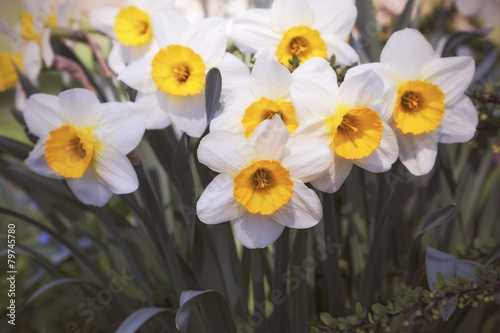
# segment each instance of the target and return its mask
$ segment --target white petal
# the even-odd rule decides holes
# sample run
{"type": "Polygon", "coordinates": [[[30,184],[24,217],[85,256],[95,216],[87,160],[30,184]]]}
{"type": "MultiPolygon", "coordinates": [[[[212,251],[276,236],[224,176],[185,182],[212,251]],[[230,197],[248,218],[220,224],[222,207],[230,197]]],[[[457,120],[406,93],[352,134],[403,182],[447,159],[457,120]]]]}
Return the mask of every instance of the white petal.
{"type": "Polygon", "coordinates": [[[322,32],[328,32],[337,36],[342,40],[346,40],[350,34],[354,25],[357,15],[357,10],[353,2],[346,0],[341,1],[321,0],[308,0],[315,14],[314,22],[312,28],[322,32]]]}
{"type": "Polygon", "coordinates": [[[190,96],[176,96],[170,95],[167,102],[166,110],[168,110],[168,114],[173,124],[180,130],[192,137],[200,137],[207,127],[207,120],[205,106],[205,97],[203,92],[199,94],[190,96]]]}
{"type": "Polygon", "coordinates": [[[133,62],[119,73],[117,79],[122,81],[132,88],[141,92],[146,93],[153,93],[159,90],[155,83],[151,74],[152,70],[152,58],[143,58],[143,59],[133,62]]]}
{"type": "MultiPolygon", "coordinates": [[[[44,29],[42,33],[40,45],[40,48],[41,56],[45,65],[50,68],[51,67],[52,67],[54,61],[55,55],[50,42],[51,30],[49,29],[44,29]]],[[[32,56],[33,58],[33,55],[29,55],[32,56]]]]}
{"type": "Polygon", "coordinates": [[[290,173],[290,177],[301,181],[305,183],[318,178],[324,174],[333,162],[333,159],[331,151],[327,143],[323,140],[316,137],[305,135],[292,135],[288,140],[281,163],[290,173]]]}
{"type": "Polygon", "coordinates": [[[392,116],[397,96],[397,86],[400,80],[399,77],[391,65],[379,63],[368,63],[370,64],[365,64],[351,68],[347,72],[344,81],[350,80],[353,76],[364,75],[371,70],[382,79],[384,86],[383,91],[376,102],[370,106],[371,109],[378,112],[382,119],[382,121],[388,121],[392,116]]]}
{"type": "Polygon", "coordinates": [[[235,175],[248,166],[250,162],[250,153],[248,141],[244,136],[225,131],[216,131],[209,134],[202,139],[198,148],[197,153],[198,159],[200,162],[216,172],[221,172],[235,175]]]}
{"type": "Polygon", "coordinates": [[[163,9],[166,8],[174,8],[174,0],[128,0],[128,4],[131,5],[135,6],[140,9],[151,13],[157,10],[163,9]]]}
{"type": "Polygon", "coordinates": [[[224,111],[214,118],[212,120],[210,124],[210,132],[221,131],[228,131],[237,134],[244,135],[245,129],[242,124],[242,115],[239,111],[238,113],[232,112],[228,112],[225,108],[224,111]]]}
{"type": "Polygon", "coordinates": [[[92,26],[96,29],[109,36],[116,39],[116,34],[114,30],[114,26],[116,17],[120,10],[120,8],[116,7],[102,7],[92,11],[90,14],[89,21],[92,26]]]}
{"type": "Polygon", "coordinates": [[[185,32],[182,38],[181,44],[188,47],[201,56],[207,69],[217,67],[226,53],[226,43],[227,39],[226,32],[226,23],[224,19],[220,17],[209,17],[188,28],[185,32]]]}
{"type": "Polygon", "coordinates": [[[394,67],[389,64],[381,63],[367,63],[365,64],[359,65],[351,68],[347,70],[346,74],[344,79],[346,80],[353,76],[360,75],[368,71],[373,71],[382,79],[393,85],[397,85],[399,81],[401,81],[394,67]]]}
{"type": "Polygon", "coordinates": [[[453,143],[469,141],[474,136],[478,122],[478,115],[475,107],[471,100],[467,96],[463,95],[456,103],[445,108],[445,112],[438,130],[439,134],[439,142],[444,143],[453,143]]]}
{"type": "Polygon", "coordinates": [[[94,131],[94,135],[100,141],[111,145],[123,154],[127,154],[135,148],[139,143],[145,131],[145,116],[139,109],[137,104],[130,102],[108,102],[100,105],[103,116],[102,120],[94,131]]]}
{"type": "Polygon", "coordinates": [[[23,62],[23,68],[24,72],[30,81],[36,82],[42,66],[41,52],[38,43],[31,41],[26,44],[23,50],[23,54],[22,58],[23,62]]]}
{"type": "Polygon", "coordinates": [[[406,29],[397,31],[392,34],[381,53],[381,62],[391,64],[403,80],[414,80],[419,78],[421,71],[425,64],[431,60],[434,55],[434,51],[431,45],[418,30],[406,28],[406,29]]]}
{"type": "Polygon", "coordinates": [[[135,102],[139,105],[139,109],[143,112],[146,118],[146,129],[161,129],[165,128],[171,124],[171,120],[167,113],[167,103],[170,96],[160,91],[157,92],[150,94],[143,93],[139,92],[135,102]]]}
{"type": "Polygon", "coordinates": [[[399,146],[399,157],[401,161],[412,174],[418,176],[424,175],[430,172],[434,165],[437,153],[438,143],[438,133],[435,131],[418,135],[406,134],[406,135],[397,129],[394,130],[397,137],[399,146]]]}
{"type": "Polygon", "coordinates": [[[245,214],[246,212],[245,208],[237,202],[233,194],[234,186],[234,179],[230,175],[224,174],[220,174],[214,178],[201,195],[196,205],[196,212],[200,220],[201,221],[208,224],[216,224],[232,220],[245,214]]]}
{"type": "Polygon", "coordinates": [[[145,43],[138,46],[126,47],[128,55],[127,54],[126,60],[127,58],[127,63],[130,63],[134,61],[141,60],[142,58],[149,57],[153,58],[160,49],[159,49],[158,45],[155,40],[150,41],[152,42],[145,43]]]}
{"type": "Polygon", "coordinates": [[[258,214],[252,214],[248,213],[234,220],[233,227],[236,238],[240,241],[241,244],[248,248],[263,248],[268,246],[275,242],[281,234],[285,227],[274,221],[271,217],[258,214]]]}
{"type": "Polygon", "coordinates": [[[281,160],[285,146],[289,138],[289,131],[279,116],[275,116],[270,120],[264,120],[256,127],[250,139],[251,155],[252,160],[281,160]]]}
{"type": "Polygon", "coordinates": [[[279,44],[282,38],[282,35],[273,30],[271,14],[271,10],[269,9],[253,8],[255,9],[250,9],[237,16],[234,20],[232,27],[231,38],[240,51],[246,53],[254,53],[263,48],[268,47],[275,50],[279,44]]]}
{"type": "Polygon", "coordinates": [[[98,154],[95,155],[93,160],[92,165],[99,181],[108,186],[113,193],[120,194],[124,194],[134,192],[138,187],[138,180],[134,169],[131,163],[126,156],[121,153],[115,148],[105,143],[100,149],[98,154]]]}
{"type": "Polygon", "coordinates": [[[67,184],[78,199],[85,204],[89,205],[98,206],[104,206],[109,200],[112,197],[113,193],[106,185],[98,181],[94,173],[90,167],[86,171],[82,177],[75,179],[67,179],[67,184]]]}
{"type": "Polygon", "coordinates": [[[217,66],[221,73],[222,82],[221,101],[228,95],[237,89],[244,86],[248,86],[248,83],[250,75],[250,71],[243,61],[242,61],[237,57],[230,53],[226,52],[219,65],[217,66]]]}
{"type": "Polygon", "coordinates": [[[34,94],[29,97],[23,110],[24,119],[30,132],[39,137],[42,137],[48,135],[50,131],[60,127],[65,124],[60,110],[58,97],[46,94],[40,94],[34,94]]]}
{"type": "Polygon", "coordinates": [[[426,64],[422,71],[422,80],[437,84],[445,95],[444,104],[449,105],[455,103],[463,94],[471,82],[474,74],[474,62],[473,58],[464,56],[457,57],[437,58],[426,64]]]}
{"type": "Polygon", "coordinates": [[[263,97],[273,100],[278,100],[288,96],[291,83],[292,83],[292,76],[287,68],[276,60],[274,53],[270,48],[265,48],[259,55],[256,61],[250,77],[250,89],[257,101],[262,97],[263,97]]]}
{"type": "Polygon", "coordinates": [[[67,123],[80,127],[91,126],[95,126],[102,118],[102,113],[100,107],[100,103],[96,96],[90,90],[79,88],[62,91],[59,96],[59,108],[61,111],[62,115],[67,123]]]}
{"type": "Polygon", "coordinates": [[[45,144],[46,138],[39,140],[34,147],[27,157],[24,162],[30,169],[38,174],[42,175],[46,177],[55,178],[63,178],[53,170],[47,163],[45,156],[45,144]]]}
{"type": "Polygon", "coordinates": [[[387,171],[391,169],[393,163],[397,160],[398,156],[398,146],[397,139],[394,133],[388,124],[384,123],[382,138],[379,146],[369,156],[359,159],[353,161],[356,165],[371,172],[376,173],[383,172],[387,171]]]}
{"type": "Polygon", "coordinates": [[[115,73],[119,74],[126,66],[129,62],[128,51],[126,51],[127,47],[116,41],[112,41],[112,46],[110,52],[108,56],[108,63],[111,70],[115,73]]]}
{"type": "Polygon", "coordinates": [[[308,1],[300,0],[274,0],[271,9],[273,26],[277,31],[284,32],[293,27],[298,26],[305,26],[310,27],[314,21],[314,13],[308,1]]]}
{"type": "Polygon", "coordinates": [[[297,120],[301,124],[311,119],[311,117],[326,117],[334,113],[338,104],[338,90],[336,74],[325,59],[317,58],[312,58],[297,68],[292,75],[293,80],[290,89],[290,97],[295,108],[297,120]]]}
{"type": "Polygon", "coordinates": [[[275,212],[271,216],[274,220],[284,226],[292,228],[303,229],[312,227],[318,223],[322,216],[322,206],[320,200],[314,190],[310,189],[300,181],[294,181],[293,194],[287,204],[281,207],[275,212]]]}
{"type": "Polygon", "coordinates": [[[352,161],[343,158],[332,152],[334,161],[326,173],[318,179],[311,181],[311,184],[316,188],[321,191],[331,193],[336,192],[342,185],[349,174],[351,170],[353,165],[352,161]]]}
{"type": "Polygon", "coordinates": [[[339,88],[339,99],[341,104],[347,106],[355,108],[366,107],[373,103],[377,102],[377,100],[383,96],[384,83],[380,77],[372,71],[370,70],[360,74],[346,78],[339,88]]]}
{"type": "Polygon", "coordinates": [[[337,58],[335,63],[343,67],[351,65],[355,63],[360,63],[359,55],[356,52],[351,46],[342,39],[335,35],[331,34],[323,34],[321,36],[327,47],[327,57],[330,58],[333,54],[337,58]]]}
{"type": "Polygon", "coordinates": [[[151,22],[154,36],[160,49],[162,49],[172,44],[179,44],[181,40],[182,35],[190,25],[186,18],[182,15],[173,10],[165,9],[166,10],[161,10],[154,13],[151,18],[151,22]]]}

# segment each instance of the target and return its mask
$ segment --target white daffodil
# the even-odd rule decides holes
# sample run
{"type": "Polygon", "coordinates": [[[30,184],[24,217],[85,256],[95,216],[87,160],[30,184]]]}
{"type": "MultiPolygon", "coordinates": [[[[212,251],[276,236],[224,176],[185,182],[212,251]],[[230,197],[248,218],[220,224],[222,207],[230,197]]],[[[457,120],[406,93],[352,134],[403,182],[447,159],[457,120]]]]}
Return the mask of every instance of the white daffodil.
{"type": "Polygon", "coordinates": [[[29,131],[40,138],[25,161],[26,165],[35,172],[44,176],[66,180],[68,185],[78,199],[87,205],[104,206],[113,193],[122,194],[135,191],[138,186],[137,176],[129,160],[125,155],[134,149],[143,136],[145,120],[143,115],[132,102],[121,103],[113,102],[101,104],[93,93],[84,89],[72,89],[61,93],[58,97],[45,94],[33,94],[28,100],[23,113],[29,131]]]}
{"type": "Polygon", "coordinates": [[[243,62],[233,55],[226,52],[226,23],[222,18],[216,17],[204,19],[192,26],[181,14],[171,10],[163,10],[155,13],[152,18],[153,33],[161,49],[153,56],[146,57],[133,63],[121,72],[117,78],[138,91],[136,101],[146,113],[148,129],[163,129],[172,123],[176,128],[192,137],[198,137],[202,135],[207,126],[207,120],[205,106],[205,81],[206,73],[212,68],[216,67],[221,71],[222,79],[222,98],[234,89],[247,82],[249,73],[249,69],[243,62]]]}
{"type": "Polygon", "coordinates": [[[40,51],[44,62],[47,67],[51,67],[54,60],[54,54],[50,42],[50,27],[67,27],[70,25],[71,17],[70,15],[75,5],[76,0],[22,0],[23,8],[20,20],[20,24],[17,28],[25,41],[36,41],[40,46],[40,51]]]}
{"type": "Polygon", "coordinates": [[[297,110],[296,115],[300,125],[293,135],[305,134],[316,135],[322,139],[330,146],[333,160],[326,174],[310,183],[318,189],[327,192],[334,192],[338,190],[346,178],[354,164],[371,172],[383,172],[389,170],[397,158],[398,154],[398,148],[395,136],[387,122],[390,117],[384,98],[384,82],[374,72],[368,72],[361,75],[353,76],[346,80],[338,87],[335,72],[325,59],[315,58],[307,61],[294,72],[294,78],[290,92],[291,98],[297,110]]]}
{"type": "Polygon", "coordinates": [[[288,67],[295,54],[302,63],[313,57],[329,58],[334,54],[338,63],[342,66],[350,65],[355,62],[359,62],[359,56],[346,42],[352,29],[357,16],[357,10],[351,0],[274,0],[271,9],[251,9],[237,16],[233,22],[231,37],[235,44],[242,52],[255,53],[266,47],[275,50],[278,60],[284,65],[288,67]]]}
{"type": "Polygon", "coordinates": [[[37,86],[38,77],[42,66],[42,62],[40,46],[37,42],[32,40],[25,42],[22,36],[5,22],[0,19],[0,32],[10,37],[12,49],[8,51],[0,51],[0,93],[16,86],[15,106],[18,110],[22,110],[25,104],[26,96],[21,86],[16,69],[20,71],[33,85],[37,86]]]}
{"type": "Polygon", "coordinates": [[[113,45],[109,55],[108,62],[111,69],[118,73],[133,61],[138,60],[146,56],[153,55],[158,51],[158,47],[154,39],[151,22],[151,18],[152,14],[159,10],[167,8],[172,9],[174,6],[174,0],[127,0],[127,5],[123,7],[103,7],[93,10],[90,15],[90,24],[95,28],[113,39],[113,45]]]}
{"type": "Polygon", "coordinates": [[[331,162],[329,147],[321,140],[310,136],[292,137],[280,117],[276,116],[270,120],[266,120],[257,126],[249,139],[242,135],[224,131],[211,132],[202,140],[198,149],[198,160],[220,174],[209,184],[197,202],[197,214],[201,221],[208,224],[215,224],[232,220],[236,237],[247,248],[261,248],[272,244],[281,234],[285,226],[295,228],[309,228],[318,223],[322,215],[322,207],[316,193],[303,184],[321,176],[331,162]]]}
{"type": "Polygon", "coordinates": [[[347,79],[351,75],[357,75],[368,70],[373,70],[392,87],[389,108],[394,112],[390,123],[397,137],[399,146],[399,158],[413,175],[426,175],[434,166],[437,153],[438,143],[450,143],[465,142],[471,139],[474,135],[478,121],[477,111],[471,101],[464,93],[473,78],[474,70],[474,60],[469,56],[440,58],[434,51],[431,45],[420,32],[414,29],[406,29],[394,33],[389,39],[381,54],[381,62],[368,64],[355,67],[347,72],[347,79]]]}
{"type": "Polygon", "coordinates": [[[243,134],[247,137],[251,136],[254,130],[263,120],[272,118],[277,114],[280,116],[291,133],[297,128],[298,124],[295,115],[295,110],[289,95],[289,91],[293,76],[286,67],[281,64],[275,59],[274,52],[270,49],[266,48],[261,53],[257,59],[250,76],[248,84],[234,91],[225,98],[223,112],[217,117],[213,119],[210,125],[210,131],[223,130],[230,131],[236,133],[243,134]]]}

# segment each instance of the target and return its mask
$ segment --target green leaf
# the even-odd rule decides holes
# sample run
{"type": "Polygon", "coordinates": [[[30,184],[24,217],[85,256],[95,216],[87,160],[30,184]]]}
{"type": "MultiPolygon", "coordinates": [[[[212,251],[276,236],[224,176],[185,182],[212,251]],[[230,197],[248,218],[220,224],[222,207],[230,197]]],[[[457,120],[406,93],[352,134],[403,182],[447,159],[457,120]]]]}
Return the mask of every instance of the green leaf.
{"type": "Polygon", "coordinates": [[[410,27],[411,13],[412,15],[413,6],[414,2],[413,0],[409,0],[406,5],[402,13],[400,14],[399,19],[394,29],[394,32],[405,28],[410,27]]]}
{"type": "Polygon", "coordinates": [[[26,97],[28,97],[36,93],[38,93],[38,90],[30,80],[16,67],[15,67],[21,86],[26,95],[26,97]]]}
{"type": "Polygon", "coordinates": [[[69,284],[88,284],[100,289],[100,285],[91,280],[75,278],[59,278],[48,283],[44,285],[35,291],[27,300],[25,306],[30,304],[47,291],[53,288],[69,284]]]}
{"type": "Polygon", "coordinates": [[[421,233],[425,233],[427,231],[440,225],[444,222],[449,220],[454,214],[458,206],[454,203],[433,212],[427,217],[424,223],[421,233]]]}
{"type": "Polygon", "coordinates": [[[376,303],[371,306],[372,310],[376,315],[383,316],[386,314],[386,309],[383,305],[379,303],[376,303]]]}
{"type": "Polygon", "coordinates": [[[355,308],[356,312],[356,314],[360,317],[364,317],[365,312],[363,307],[362,306],[360,302],[356,302],[355,308]]]}
{"type": "Polygon", "coordinates": [[[325,325],[329,325],[333,324],[334,320],[334,319],[330,314],[326,312],[322,312],[321,314],[320,312],[320,319],[325,325]]]}
{"type": "Polygon", "coordinates": [[[236,328],[232,319],[232,315],[226,300],[224,296],[219,292],[215,290],[197,291],[190,290],[182,293],[181,296],[181,305],[176,315],[176,327],[182,332],[187,332],[189,320],[196,305],[199,309],[205,321],[206,326],[211,332],[218,333],[223,332],[232,333],[236,333],[236,328]]]}
{"type": "Polygon", "coordinates": [[[205,93],[206,111],[207,119],[207,125],[212,120],[218,108],[221,93],[222,81],[220,70],[216,68],[211,68],[208,72],[206,76],[205,93]]]}
{"type": "Polygon", "coordinates": [[[6,152],[19,159],[22,160],[26,159],[29,153],[32,149],[33,147],[30,146],[26,144],[6,137],[0,136],[0,151],[6,152]]]}
{"type": "Polygon", "coordinates": [[[364,50],[370,61],[375,62],[379,61],[380,57],[381,47],[379,36],[381,29],[380,25],[377,22],[373,5],[372,0],[356,0],[357,13],[356,26],[360,34],[361,38],[360,44],[363,45],[364,50]]]}
{"type": "MultiPolygon", "coordinates": [[[[134,333],[149,320],[155,316],[161,313],[165,312],[169,312],[173,313],[173,311],[166,308],[154,307],[145,307],[147,308],[142,308],[135,311],[128,316],[120,325],[114,333],[134,333]]],[[[167,332],[174,332],[172,329],[167,332]]]]}
{"type": "Polygon", "coordinates": [[[443,49],[442,54],[443,57],[452,56],[455,48],[473,39],[480,38],[484,37],[489,34],[490,30],[478,30],[471,32],[460,32],[452,33],[446,43],[443,49]]]}

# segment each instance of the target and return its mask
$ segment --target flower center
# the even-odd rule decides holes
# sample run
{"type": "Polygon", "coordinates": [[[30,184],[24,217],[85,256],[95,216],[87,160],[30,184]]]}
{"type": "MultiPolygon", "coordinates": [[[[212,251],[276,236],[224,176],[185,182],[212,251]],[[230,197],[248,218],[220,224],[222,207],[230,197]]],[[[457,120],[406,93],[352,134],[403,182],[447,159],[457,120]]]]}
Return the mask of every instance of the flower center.
{"type": "Polygon", "coordinates": [[[327,48],[318,31],[305,26],[297,26],[299,27],[294,27],[286,31],[277,49],[276,54],[280,62],[281,63],[291,69],[291,62],[293,58],[293,55],[296,55],[301,63],[313,57],[320,57],[327,58],[327,48]]]}
{"type": "Polygon", "coordinates": [[[203,89],[205,81],[205,65],[203,59],[199,55],[189,48],[178,45],[170,45],[165,48],[160,50],[155,56],[152,62],[152,72],[153,79],[158,88],[164,92],[172,95],[183,96],[199,94],[203,89]]]}
{"type": "Polygon", "coordinates": [[[0,51],[0,92],[5,91],[13,87],[17,84],[18,80],[18,76],[16,71],[15,66],[22,72],[22,56],[8,52],[0,51]]]}
{"type": "Polygon", "coordinates": [[[28,41],[34,41],[40,44],[41,40],[41,36],[43,28],[49,26],[57,26],[57,20],[56,16],[54,12],[50,12],[48,16],[44,13],[40,13],[41,15],[35,15],[24,10],[21,14],[20,22],[21,26],[21,34],[24,39],[28,41]]]}
{"type": "Polygon", "coordinates": [[[115,19],[114,30],[118,39],[122,44],[130,46],[137,46],[153,40],[153,35],[150,18],[148,14],[134,6],[129,6],[120,10],[115,19]]]}
{"type": "Polygon", "coordinates": [[[293,37],[290,43],[290,52],[299,56],[306,53],[307,52],[309,48],[309,44],[307,40],[302,36],[293,37]]]}
{"type": "Polygon", "coordinates": [[[92,134],[93,128],[89,128],[77,129],[69,125],[64,125],[50,132],[49,138],[46,142],[45,155],[48,165],[56,172],[60,175],[66,178],[79,178],[84,174],[94,155],[96,147],[96,141],[92,134]]]}
{"type": "Polygon", "coordinates": [[[383,127],[382,121],[379,115],[374,111],[367,108],[348,109],[343,112],[341,111],[326,120],[327,125],[330,129],[331,145],[335,152],[340,156],[347,159],[358,159],[369,156],[379,145],[382,137],[383,127]]]}
{"type": "Polygon", "coordinates": [[[270,100],[263,97],[260,100],[253,103],[246,109],[242,120],[242,124],[245,129],[245,136],[250,137],[255,129],[263,120],[271,119],[277,114],[283,121],[291,134],[298,126],[298,124],[295,115],[295,110],[291,102],[279,100],[279,101],[270,100]]]}
{"type": "Polygon", "coordinates": [[[254,163],[243,170],[235,177],[233,193],[237,201],[241,204],[251,213],[258,213],[264,215],[270,215],[288,202],[293,193],[293,183],[290,179],[289,172],[279,162],[275,161],[262,160],[254,163]]]}
{"type": "Polygon", "coordinates": [[[258,189],[262,189],[266,187],[271,186],[271,184],[267,178],[267,175],[265,169],[260,169],[256,171],[254,175],[254,179],[256,182],[255,188],[258,189]]]}
{"type": "Polygon", "coordinates": [[[405,134],[420,134],[432,131],[438,127],[444,114],[444,94],[438,86],[428,82],[418,80],[414,81],[407,81],[399,85],[398,90],[398,95],[394,111],[394,115],[395,125],[405,134]]]}

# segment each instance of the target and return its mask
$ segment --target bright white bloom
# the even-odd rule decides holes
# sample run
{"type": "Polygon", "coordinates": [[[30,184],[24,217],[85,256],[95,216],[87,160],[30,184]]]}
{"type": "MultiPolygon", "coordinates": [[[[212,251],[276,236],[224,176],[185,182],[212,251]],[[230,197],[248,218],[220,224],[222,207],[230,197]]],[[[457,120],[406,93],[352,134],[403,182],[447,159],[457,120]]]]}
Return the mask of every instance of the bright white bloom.
{"type": "Polygon", "coordinates": [[[118,73],[133,61],[138,60],[146,56],[154,55],[158,51],[158,47],[153,37],[151,18],[152,14],[159,10],[167,8],[172,9],[174,5],[174,0],[127,0],[127,5],[123,7],[104,7],[93,10],[90,16],[90,24],[95,28],[113,39],[113,45],[109,55],[108,62],[112,70],[118,73]]]}
{"type": "Polygon", "coordinates": [[[197,203],[197,214],[201,221],[208,224],[215,224],[232,220],[235,234],[239,241],[248,248],[261,248],[272,244],[281,234],[285,226],[299,229],[312,227],[318,223],[322,215],[322,209],[320,201],[316,194],[304,184],[320,176],[331,162],[330,152],[326,144],[317,138],[305,136],[301,137],[290,137],[288,130],[280,118],[276,115],[273,119],[263,121],[254,131],[249,140],[246,136],[224,131],[211,132],[201,141],[198,151],[198,160],[220,174],[207,186],[197,203]]]}
{"type": "Polygon", "coordinates": [[[192,137],[198,137],[202,135],[207,126],[207,122],[205,106],[205,81],[206,73],[212,68],[216,67],[221,71],[222,79],[222,98],[229,92],[248,81],[249,70],[243,62],[233,55],[226,52],[226,23],[222,18],[216,17],[204,19],[192,26],[181,14],[171,10],[164,10],[155,13],[152,18],[153,33],[161,49],[153,56],[146,57],[133,63],[120,72],[118,78],[139,92],[136,99],[136,103],[140,104],[147,117],[147,129],[163,129],[172,123],[179,130],[185,132],[192,137]]]}
{"type": "Polygon", "coordinates": [[[356,75],[368,70],[373,70],[392,87],[389,108],[394,112],[390,124],[397,136],[399,147],[399,158],[413,175],[426,175],[434,166],[437,153],[438,143],[450,143],[465,142],[471,139],[474,135],[478,121],[477,111],[471,101],[464,93],[473,78],[474,70],[474,60],[469,56],[440,58],[420,32],[414,29],[406,29],[394,33],[388,41],[381,54],[381,63],[373,63],[355,67],[347,72],[347,78],[351,75],[356,75]]]}
{"type": "Polygon", "coordinates": [[[387,123],[390,116],[386,106],[383,81],[374,72],[369,72],[348,78],[338,87],[335,72],[325,59],[315,58],[309,60],[299,67],[295,72],[290,94],[297,111],[297,121],[301,124],[294,134],[309,134],[318,136],[330,146],[333,159],[326,174],[320,178],[311,182],[317,189],[327,192],[336,192],[347,177],[354,164],[371,172],[383,172],[389,170],[399,154],[395,135],[387,123]]]}
{"type": "Polygon", "coordinates": [[[20,24],[17,28],[25,41],[35,41],[40,45],[41,49],[42,59],[47,67],[52,67],[54,56],[50,43],[50,27],[68,27],[70,24],[70,15],[75,5],[76,0],[22,0],[23,8],[20,20],[20,24]]]}
{"type": "Polygon", "coordinates": [[[25,42],[22,36],[5,22],[0,20],[0,32],[10,37],[12,51],[0,51],[0,92],[5,91],[16,86],[15,106],[18,110],[22,110],[25,104],[26,96],[19,82],[19,78],[16,71],[16,67],[33,85],[37,85],[38,78],[42,65],[40,46],[37,42],[32,40],[25,42]]]}
{"type": "Polygon", "coordinates": [[[295,110],[289,95],[289,91],[293,76],[287,68],[282,65],[275,59],[274,53],[271,49],[265,48],[257,59],[250,76],[248,84],[234,91],[225,98],[223,112],[217,117],[213,119],[210,125],[210,131],[223,130],[230,131],[236,133],[243,134],[247,137],[251,136],[256,126],[260,124],[263,120],[272,118],[277,114],[280,116],[291,133],[297,128],[298,124],[295,115],[295,110]]]}
{"type": "Polygon", "coordinates": [[[237,16],[233,22],[231,37],[235,44],[242,52],[255,53],[266,47],[275,50],[278,60],[286,66],[290,66],[289,62],[295,54],[302,63],[313,57],[329,58],[335,54],[338,63],[342,66],[350,65],[355,62],[359,62],[359,56],[346,42],[350,34],[357,16],[356,6],[350,0],[275,0],[271,9],[251,9],[237,16]]]}
{"type": "Polygon", "coordinates": [[[104,206],[113,193],[119,194],[130,193],[137,189],[138,181],[134,170],[126,155],[135,148],[143,136],[145,120],[133,102],[122,103],[114,102],[101,104],[93,93],[84,89],[72,89],[61,93],[58,97],[45,94],[34,94],[28,99],[24,112],[25,121],[30,132],[40,138],[25,161],[26,165],[35,172],[48,177],[66,179],[68,185],[78,199],[87,205],[104,206]]]}

